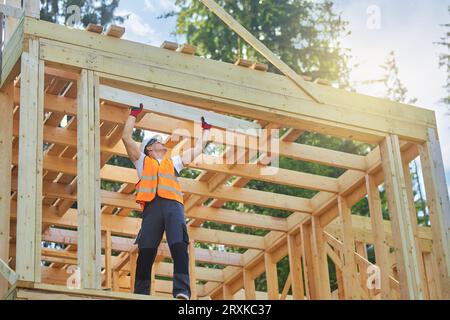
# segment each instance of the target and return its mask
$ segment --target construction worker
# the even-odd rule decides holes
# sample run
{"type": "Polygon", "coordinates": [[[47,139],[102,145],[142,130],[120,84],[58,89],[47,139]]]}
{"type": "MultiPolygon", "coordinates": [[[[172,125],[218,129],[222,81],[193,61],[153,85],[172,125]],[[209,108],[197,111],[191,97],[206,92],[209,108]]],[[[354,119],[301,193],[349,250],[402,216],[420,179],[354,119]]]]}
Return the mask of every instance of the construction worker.
{"type": "Polygon", "coordinates": [[[124,128],[122,139],[130,159],[135,165],[140,180],[136,186],[136,202],[140,204],[143,214],[141,229],[137,237],[138,253],[134,293],[138,294],[149,295],[152,267],[157,254],[158,248],[165,230],[166,237],[174,264],[173,285],[173,296],[178,299],[190,300],[191,295],[189,273],[189,263],[188,248],[189,240],[184,213],[183,198],[180,185],[177,178],[184,167],[192,162],[195,158],[201,154],[209,141],[209,130],[211,126],[202,118],[203,135],[194,148],[186,151],[181,155],[171,157],[167,155],[167,149],[164,145],[160,135],[143,141],[140,148],[136,142],[132,139],[132,135],[136,119],[143,110],[142,103],[139,108],[132,108],[124,128]]]}

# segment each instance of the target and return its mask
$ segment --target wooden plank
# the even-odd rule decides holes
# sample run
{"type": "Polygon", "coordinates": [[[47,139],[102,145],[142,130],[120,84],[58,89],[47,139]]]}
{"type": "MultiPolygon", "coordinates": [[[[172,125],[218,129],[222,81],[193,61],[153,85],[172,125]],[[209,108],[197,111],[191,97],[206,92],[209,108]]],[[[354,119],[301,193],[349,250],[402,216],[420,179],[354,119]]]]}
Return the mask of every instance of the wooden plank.
{"type": "Polygon", "coordinates": [[[197,51],[197,47],[193,45],[186,43],[179,47],[177,51],[178,51],[184,54],[191,55],[195,55],[197,51]]]}
{"type": "Polygon", "coordinates": [[[100,262],[101,244],[101,237],[100,230],[101,226],[100,205],[100,155],[99,140],[100,136],[99,131],[100,126],[99,117],[98,79],[92,71],[82,70],[78,86],[78,104],[77,129],[78,141],[77,164],[77,174],[78,232],[78,259],[80,267],[81,277],[81,287],[87,289],[99,289],[101,286],[101,280],[100,276],[101,268],[100,262]]]}
{"type": "MultiPolygon", "coordinates": [[[[0,92],[0,109],[3,115],[2,125],[0,127],[0,175],[2,178],[2,182],[0,185],[0,260],[7,261],[9,260],[10,217],[11,181],[12,149],[12,137],[13,115],[14,104],[12,98],[14,89],[11,83],[4,92],[0,92]]],[[[0,297],[4,296],[8,291],[8,287],[7,283],[4,279],[0,279],[0,297]]]]}
{"type": "Polygon", "coordinates": [[[385,230],[383,224],[384,223],[379,190],[377,185],[373,176],[369,175],[366,175],[366,185],[368,196],[368,201],[370,214],[370,218],[372,226],[372,232],[374,239],[376,265],[380,268],[381,300],[388,300],[392,297],[390,293],[390,284],[389,277],[390,273],[389,256],[389,247],[386,239],[385,230]]]}
{"type": "Polygon", "coordinates": [[[246,59],[240,58],[235,62],[235,65],[247,68],[250,68],[253,64],[254,66],[254,62],[246,59]]]}
{"type": "Polygon", "coordinates": [[[292,69],[270,50],[260,41],[256,38],[223,9],[213,0],[199,0],[222,20],[227,25],[264,57],[289,78],[302,90],[306,93],[313,99],[318,102],[320,102],[319,97],[314,93],[307,90],[304,86],[305,81],[292,69]]]}
{"type": "Polygon", "coordinates": [[[302,223],[299,227],[300,231],[302,250],[304,259],[303,260],[303,268],[305,276],[306,293],[309,300],[318,300],[317,284],[315,280],[316,278],[315,273],[319,271],[314,269],[313,257],[311,245],[312,238],[311,231],[311,225],[309,224],[308,226],[302,223]]]}
{"type": "MultiPolygon", "coordinates": [[[[4,260],[0,259],[0,276],[2,276],[2,281],[3,279],[5,280],[12,286],[14,286],[17,280],[17,276],[16,274],[9,266],[4,260]]],[[[1,297],[5,294],[6,294],[7,290],[6,291],[6,292],[2,293],[1,297]]],[[[8,289],[7,285],[6,288],[7,289],[8,289]]]]}
{"type": "Polygon", "coordinates": [[[244,268],[243,273],[244,288],[245,294],[245,300],[256,300],[255,282],[253,276],[252,278],[252,273],[250,269],[244,268]]]}
{"type": "Polygon", "coordinates": [[[343,250],[343,254],[344,258],[343,262],[344,284],[344,290],[346,299],[353,300],[361,298],[358,293],[359,291],[359,286],[357,278],[356,270],[356,266],[354,254],[355,250],[355,244],[353,235],[352,228],[351,208],[348,207],[346,199],[341,196],[338,197],[339,214],[342,226],[343,250]]]}
{"type": "Polygon", "coordinates": [[[251,67],[252,69],[260,71],[267,72],[269,67],[267,64],[264,64],[259,62],[255,62],[251,67]]]}
{"type": "Polygon", "coordinates": [[[265,266],[266,277],[267,287],[268,299],[271,300],[279,300],[280,297],[278,281],[277,266],[277,264],[273,257],[270,253],[266,252],[264,256],[265,266]]]}
{"type": "Polygon", "coordinates": [[[105,276],[106,280],[105,284],[106,288],[108,288],[112,289],[112,261],[111,257],[112,253],[112,242],[111,231],[106,229],[105,234],[105,276]]]}
{"type": "Polygon", "coordinates": [[[304,291],[303,282],[302,267],[301,262],[302,256],[300,239],[300,235],[288,235],[287,240],[288,238],[289,261],[290,276],[291,278],[292,290],[293,300],[304,300],[304,291]]]}
{"type": "Polygon", "coordinates": [[[196,300],[198,299],[197,286],[196,265],[195,256],[196,256],[196,252],[195,243],[193,239],[190,239],[189,246],[189,272],[190,280],[191,296],[191,300],[196,300]]]}
{"type": "Polygon", "coordinates": [[[131,92],[110,87],[105,85],[100,85],[100,98],[103,100],[119,104],[127,107],[132,106],[137,106],[143,102],[145,111],[159,114],[171,117],[200,123],[202,115],[205,119],[205,120],[214,125],[214,127],[226,129],[240,132],[255,135],[260,126],[253,122],[247,121],[224,115],[191,107],[181,104],[174,103],[131,92]]]}
{"type": "Polygon", "coordinates": [[[103,33],[103,29],[104,30],[103,26],[94,24],[93,23],[89,23],[87,27],[86,26],[86,31],[99,34],[103,33]]]}
{"type": "Polygon", "coordinates": [[[43,157],[43,116],[44,62],[39,60],[39,44],[37,40],[29,40],[29,52],[24,52],[22,56],[21,79],[21,92],[20,123],[18,188],[17,219],[17,261],[16,268],[18,279],[39,282],[41,277],[40,264],[42,201],[42,179],[43,157]]]}
{"type": "Polygon", "coordinates": [[[125,33],[126,29],[123,27],[114,25],[110,25],[107,30],[106,33],[106,35],[111,37],[118,38],[122,38],[122,37],[125,33]]]}
{"type": "MultiPolygon", "coordinates": [[[[127,61],[146,63],[178,69],[182,69],[185,72],[205,75],[221,82],[221,91],[229,92],[232,99],[239,101],[242,95],[249,97],[251,92],[244,84],[250,84],[260,88],[257,95],[263,101],[268,101],[267,97],[261,96],[261,88],[265,91],[284,92],[289,96],[296,95],[306,97],[300,90],[285,77],[270,73],[262,74],[236,67],[234,68],[228,64],[196,57],[192,57],[171,53],[155,47],[123,40],[119,43],[114,39],[84,32],[45,22],[26,19],[26,33],[49,39],[54,39],[60,41],[90,48],[90,53],[98,49],[120,55],[127,61]],[[222,86],[230,84],[223,80],[227,79],[241,87],[241,94],[236,94],[231,90],[223,90],[222,86]],[[224,74],[225,70],[233,74],[224,74]],[[198,63],[192,64],[193,58],[198,63]],[[166,59],[168,53],[171,59],[166,59]]],[[[433,113],[427,110],[401,104],[383,99],[379,99],[329,87],[308,83],[327,98],[327,106],[313,105],[307,100],[292,106],[291,111],[301,111],[305,119],[315,112],[318,119],[327,118],[334,121],[334,127],[338,126],[343,129],[339,124],[341,120],[346,121],[355,120],[354,116],[359,119],[359,125],[363,128],[371,128],[377,131],[388,125],[392,131],[384,131],[399,134],[399,128],[403,125],[396,120],[422,124],[429,123],[431,128],[435,126],[435,117],[433,113]],[[374,121],[368,114],[378,114],[394,121],[374,121]],[[338,110],[344,110],[341,115],[335,113],[335,106],[339,106],[338,110]],[[369,113],[363,116],[360,112],[369,113]],[[350,112],[349,108],[355,112],[350,112]]],[[[197,81],[194,85],[199,84],[200,92],[205,91],[207,87],[205,81],[197,81]]],[[[96,66],[98,62],[106,64],[100,53],[96,62],[91,60],[91,66],[96,66]]],[[[280,98],[274,99],[272,107],[277,106],[280,110],[280,98]]],[[[131,78],[139,79],[138,73],[133,70],[129,74],[131,78]]],[[[411,133],[423,131],[416,126],[411,126],[411,133]]],[[[117,63],[116,68],[107,68],[110,74],[123,63],[117,63]]],[[[145,67],[140,65],[141,73],[149,74],[145,67]]],[[[422,132],[420,141],[425,141],[426,134],[422,132]]],[[[288,122],[278,120],[281,124],[289,126],[288,122]]],[[[122,70],[130,70],[130,65],[126,65],[122,70]]],[[[69,58],[64,64],[70,64],[73,59],[69,58]]],[[[321,130],[325,128],[316,128],[319,123],[315,123],[315,130],[321,130]]],[[[76,50],[69,50],[71,55],[75,55],[76,50]]],[[[348,138],[357,139],[357,135],[348,136],[348,138]]],[[[184,78],[184,82],[192,82],[184,78]]],[[[359,129],[369,134],[365,129],[359,129]]],[[[80,63],[87,60],[80,59],[80,63]]],[[[380,141],[381,135],[376,140],[380,141]]],[[[171,75],[169,79],[175,79],[171,75]]],[[[246,114],[251,117],[252,113],[246,114]]]]}
{"type": "Polygon", "coordinates": [[[313,264],[313,268],[318,271],[314,273],[315,279],[315,283],[317,283],[318,299],[325,300],[331,300],[331,292],[329,276],[328,264],[325,246],[326,244],[323,233],[323,228],[320,224],[319,218],[313,216],[311,220],[312,228],[312,239],[311,237],[312,244],[313,264]]]}
{"type": "Polygon", "coordinates": [[[177,50],[179,46],[178,43],[169,41],[164,41],[161,46],[161,48],[166,49],[171,51],[175,51],[177,50]]]}
{"type": "Polygon", "coordinates": [[[8,83],[13,80],[20,72],[20,65],[19,61],[23,51],[24,41],[24,17],[19,22],[15,21],[10,21],[16,19],[8,18],[6,19],[5,38],[5,45],[3,51],[2,57],[1,76],[1,83],[0,87],[2,88],[8,83]]]}
{"type": "Polygon", "coordinates": [[[436,258],[436,262],[438,273],[437,278],[437,282],[441,299],[450,299],[450,253],[449,244],[450,238],[449,234],[450,220],[450,209],[449,198],[446,186],[444,168],[440,146],[436,133],[434,129],[428,129],[429,141],[420,146],[420,155],[427,199],[427,204],[430,211],[430,219],[433,238],[433,253],[436,258]]]}
{"type": "Polygon", "coordinates": [[[420,290],[421,286],[421,280],[417,257],[418,251],[415,244],[408,204],[400,150],[400,145],[398,137],[394,135],[390,135],[380,144],[385,180],[385,185],[388,202],[389,212],[392,225],[392,232],[394,240],[396,257],[400,280],[400,291],[402,299],[423,299],[423,292],[420,290]]]}
{"type": "MultiPolygon", "coordinates": [[[[300,97],[283,96],[284,105],[281,109],[279,102],[281,98],[279,93],[272,92],[274,84],[283,80],[277,77],[265,87],[264,92],[253,90],[241,83],[242,79],[235,83],[223,82],[224,73],[218,81],[209,77],[198,78],[199,70],[191,71],[186,61],[187,68],[180,74],[180,65],[174,69],[162,69],[141,59],[133,61],[116,53],[101,52],[93,48],[87,49],[73,46],[46,40],[47,44],[43,45],[42,59],[103,72],[102,77],[110,79],[103,84],[119,86],[119,89],[131,89],[137,93],[151,92],[153,97],[184,103],[212,111],[226,112],[251,118],[264,119],[291,127],[307,130],[318,130],[323,133],[364,141],[378,143],[381,138],[380,131],[391,130],[400,134],[402,138],[415,141],[424,141],[426,135],[423,126],[417,126],[426,119],[427,126],[434,126],[430,114],[407,108],[408,112],[414,115],[424,113],[424,117],[414,125],[409,124],[408,116],[387,118],[386,113],[371,114],[374,110],[346,106],[339,97],[339,107],[330,100],[330,104],[321,105],[300,97]],[[275,117],[272,107],[280,111],[275,117]],[[211,98],[218,104],[211,105],[211,98]],[[172,88],[176,79],[176,89],[172,88]],[[149,74],[153,75],[150,80],[149,74]],[[220,92],[218,87],[220,82],[220,92]]],[[[270,73],[258,73],[258,79],[248,79],[256,83],[261,83],[270,73]]],[[[227,65],[227,70],[237,74],[247,70],[254,75],[255,72],[236,67],[240,71],[227,65]]],[[[398,111],[384,105],[382,109],[397,114],[398,111]]],[[[341,95],[348,95],[341,90],[320,86],[337,92],[341,95]]],[[[33,34],[44,32],[40,27],[39,30],[32,30],[33,34]]],[[[210,62],[201,61],[202,69],[210,62]]],[[[381,105],[380,101],[373,101],[374,104],[381,105]]],[[[399,110],[405,110],[405,106],[399,106],[399,110]]],[[[31,23],[27,21],[26,28],[30,27],[31,23]]],[[[372,99],[363,97],[366,102],[372,99]]],[[[169,61],[165,58],[165,66],[169,61]]],[[[224,71],[222,67],[217,70],[224,71]]],[[[275,77],[271,74],[268,78],[275,77]]],[[[191,59],[196,57],[185,57],[191,59]]],[[[128,53],[133,49],[129,48],[128,53]]],[[[69,39],[66,34],[65,39],[69,39]]]]}

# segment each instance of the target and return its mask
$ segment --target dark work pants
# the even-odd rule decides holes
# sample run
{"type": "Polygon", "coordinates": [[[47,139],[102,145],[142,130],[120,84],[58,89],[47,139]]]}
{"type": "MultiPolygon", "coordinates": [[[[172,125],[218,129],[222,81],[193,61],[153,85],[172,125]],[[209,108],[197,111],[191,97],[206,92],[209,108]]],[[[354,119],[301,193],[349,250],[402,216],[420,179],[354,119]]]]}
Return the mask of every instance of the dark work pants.
{"type": "Polygon", "coordinates": [[[189,273],[189,263],[188,248],[189,240],[184,213],[184,209],[183,205],[176,201],[162,198],[158,196],[151,202],[146,204],[143,214],[141,229],[136,240],[139,250],[136,269],[136,275],[134,292],[137,294],[149,295],[152,267],[157,254],[158,248],[163,236],[164,230],[166,233],[166,237],[170,250],[174,265],[173,284],[173,296],[182,293],[190,297],[191,295],[189,273]]]}

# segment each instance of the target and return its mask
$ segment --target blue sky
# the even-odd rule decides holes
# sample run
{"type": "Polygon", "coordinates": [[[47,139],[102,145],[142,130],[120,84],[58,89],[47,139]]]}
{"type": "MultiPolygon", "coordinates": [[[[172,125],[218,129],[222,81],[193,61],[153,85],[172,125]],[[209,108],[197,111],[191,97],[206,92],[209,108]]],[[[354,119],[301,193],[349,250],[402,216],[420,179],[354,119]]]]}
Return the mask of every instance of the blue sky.
{"type": "MultiPolygon", "coordinates": [[[[446,72],[438,67],[438,54],[444,49],[434,44],[446,33],[440,25],[450,21],[450,16],[447,9],[450,4],[449,0],[335,0],[336,10],[342,13],[343,18],[349,22],[349,29],[353,34],[341,40],[344,46],[352,50],[352,64],[359,65],[351,74],[351,79],[359,92],[377,96],[383,93],[378,88],[361,85],[361,81],[380,78],[381,72],[379,66],[384,62],[389,52],[395,50],[399,67],[401,80],[409,90],[410,96],[419,99],[416,105],[436,111],[439,124],[439,131],[444,159],[448,189],[450,194],[450,116],[440,100],[446,93],[443,88],[446,78],[446,72]]],[[[163,13],[176,9],[174,0],[122,0],[119,9],[119,14],[130,14],[130,18],[125,24],[127,31],[124,37],[131,40],[158,46],[165,40],[173,40],[181,43],[184,39],[177,37],[172,34],[175,28],[175,19],[156,19],[163,13]]]]}

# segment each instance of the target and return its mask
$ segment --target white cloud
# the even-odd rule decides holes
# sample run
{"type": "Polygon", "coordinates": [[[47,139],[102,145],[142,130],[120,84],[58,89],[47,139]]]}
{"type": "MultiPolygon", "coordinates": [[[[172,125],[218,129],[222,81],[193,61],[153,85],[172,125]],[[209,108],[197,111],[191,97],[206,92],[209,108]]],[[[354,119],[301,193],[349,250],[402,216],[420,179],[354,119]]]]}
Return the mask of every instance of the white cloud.
{"type": "Polygon", "coordinates": [[[143,18],[137,14],[133,12],[125,10],[118,10],[117,14],[122,16],[127,15],[128,17],[123,24],[126,29],[125,39],[141,42],[147,42],[155,38],[156,32],[149,24],[144,22],[143,18]]]}

